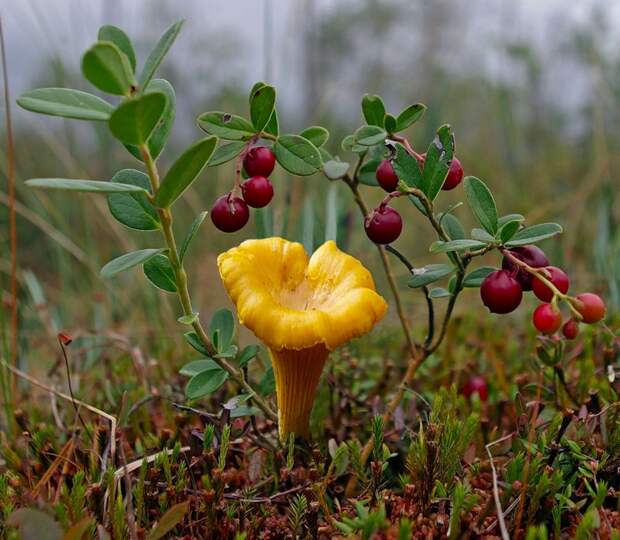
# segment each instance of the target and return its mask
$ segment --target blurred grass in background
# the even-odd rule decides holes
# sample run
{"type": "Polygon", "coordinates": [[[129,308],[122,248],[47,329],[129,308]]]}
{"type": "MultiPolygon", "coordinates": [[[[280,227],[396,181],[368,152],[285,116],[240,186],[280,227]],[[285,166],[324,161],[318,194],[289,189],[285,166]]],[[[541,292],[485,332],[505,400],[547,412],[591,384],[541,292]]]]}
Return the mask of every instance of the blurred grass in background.
{"type": "MultiPolygon", "coordinates": [[[[418,100],[429,106],[426,116],[409,134],[415,147],[425,148],[440,123],[451,122],[457,138],[457,153],[468,173],[484,179],[496,194],[500,211],[520,212],[533,221],[557,221],[565,226],[565,235],[544,245],[555,265],[567,265],[576,288],[603,291],[613,311],[620,309],[620,210],[618,200],[620,57],[618,50],[619,11],[595,0],[571,9],[556,1],[543,8],[531,3],[472,1],[353,1],[345,2],[264,0],[260,2],[186,2],[181,8],[171,1],[132,3],[110,0],[90,3],[79,13],[75,2],[30,2],[9,7],[5,24],[13,98],[27,88],[39,86],[65,86],[89,90],[79,75],[79,53],[96,39],[96,27],[106,22],[124,27],[137,42],[139,56],[174,19],[187,18],[184,30],[164,64],[161,76],[173,82],[180,108],[170,142],[161,160],[164,169],[188,142],[201,136],[194,119],[200,112],[212,109],[246,113],[248,88],[259,78],[277,84],[284,130],[293,131],[314,123],[326,126],[332,135],[326,149],[347,159],[338,142],[360,124],[359,102],[365,92],[382,94],[392,112],[418,100]],[[52,30],[57,12],[71,12],[69,40],[52,30]]],[[[124,327],[138,343],[148,343],[163,323],[172,337],[177,311],[176,300],[154,289],[135,271],[120,275],[113,288],[98,277],[98,269],[110,258],[145,245],[149,235],[127,230],[108,214],[104,197],[29,191],[22,180],[42,176],[108,179],[119,169],[140,164],[107,135],[105,127],[42,117],[14,108],[19,207],[18,212],[22,339],[31,345],[50,340],[61,327],[96,334],[124,327]]],[[[276,198],[273,215],[267,216],[274,233],[317,246],[337,228],[338,242],[373,269],[381,291],[390,298],[373,247],[365,238],[361,221],[345,187],[329,183],[324,177],[292,178],[279,169],[275,174],[276,198]]],[[[207,219],[188,259],[190,281],[198,308],[205,317],[227,301],[215,269],[216,254],[256,233],[251,228],[230,236],[218,233],[207,219]]],[[[184,198],[184,219],[175,224],[180,235],[196,215],[232,186],[234,163],[206,171],[184,198]]],[[[405,214],[406,231],[396,245],[419,265],[429,262],[429,233],[406,201],[397,201],[405,214]]],[[[9,249],[6,206],[5,147],[3,132],[0,154],[0,272],[3,297],[8,298],[9,249]]],[[[404,294],[413,322],[424,320],[415,291],[404,294]]],[[[476,309],[475,317],[485,317],[474,291],[460,312],[476,309]]],[[[461,189],[442,195],[445,207],[463,198],[461,189]]],[[[376,188],[365,188],[368,199],[377,202],[383,195],[376,188]]],[[[401,285],[406,289],[404,271],[396,266],[401,285]]],[[[469,225],[466,208],[457,212],[469,225]]],[[[515,317],[530,317],[525,309],[515,317]]],[[[93,338],[93,351],[102,344],[93,338]]]]}

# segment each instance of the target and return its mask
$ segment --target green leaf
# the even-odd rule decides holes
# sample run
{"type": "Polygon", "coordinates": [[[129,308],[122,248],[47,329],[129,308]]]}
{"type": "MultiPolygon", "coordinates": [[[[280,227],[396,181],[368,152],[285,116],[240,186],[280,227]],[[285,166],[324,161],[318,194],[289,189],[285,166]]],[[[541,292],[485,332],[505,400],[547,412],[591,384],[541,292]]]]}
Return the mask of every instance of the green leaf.
{"type": "MultiPolygon", "coordinates": [[[[166,79],[154,79],[149,82],[145,93],[163,93],[166,97],[166,104],[160,122],[152,133],[148,140],[148,146],[152,157],[155,161],[159,157],[165,146],[173,126],[176,115],[176,95],[173,87],[166,79]]],[[[137,156],[140,157],[139,151],[137,156]]]]}
{"type": "Polygon", "coordinates": [[[486,244],[475,240],[465,239],[450,240],[449,242],[437,241],[432,244],[430,248],[430,253],[441,253],[455,251],[461,251],[470,249],[474,250],[482,248],[486,246],[486,244]]]}
{"type": "Polygon", "coordinates": [[[484,266],[476,269],[466,275],[463,281],[463,287],[474,288],[480,287],[483,281],[488,275],[496,270],[496,268],[488,266],[484,266]]]}
{"type": "Polygon", "coordinates": [[[260,132],[265,128],[269,121],[275,108],[276,92],[275,88],[272,86],[263,84],[256,89],[252,94],[250,101],[250,115],[255,131],[260,132]]]}
{"type": "Polygon", "coordinates": [[[341,148],[346,151],[351,151],[359,154],[361,153],[365,153],[368,151],[368,147],[356,144],[355,140],[354,135],[348,135],[342,140],[341,144],[341,148]]]}
{"type": "Polygon", "coordinates": [[[454,138],[449,125],[443,125],[437,131],[436,136],[427,149],[426,157],[424,162],[423,181],[422,190],[431,201],[435,200],[441,189],[449,170],[449,165],[454,153],[454,138]]]}
{"type": "Polygon", "coordinates": [[[220,145],[214,152],[208,164],[209,167],[217,166],[227,162],[238,156],[245,147],[247,143],[240,141],[220,145]]]}
{"type": "Polygon", "coordinates": [[[191,242],[197,233],[200,227],[204,221],[208,213],[207,211],[203,211],[198,215],[192,223],[188,232],[184,239],[181,247],[179,253],[179,257],[181,261],[183,261],[188,248],[191,242]]]}
{"type": "Polygon", "coordinates": [[[233,313],[229,310],[224,308],[215,312],[211,320],[209,327],[209,334],[218,352],[224,351],[231,345],[234,338],[235,330],[235,323],[233,313]]]}
{"type": "Polygon", "coordinates": [[[48,178],[30,179],[25,181],[26,185],[42,189],[100,193],[118,193],[125,192],[144,193],[146,190],[138,186],[112,182],[74,179],[48,178]]]}
{"type": "Polygon", "coordinates": [[[166,292],[175,293],[177,289],[175,277],[173,268],[169,258],[164,254],[160,253],[148,259],[143,266],[143,270],[145,275],[154,286],[166,292]]]}
{"type": "Polygon", "coordinates": [[[114,43],[103,41],[95,44],[85,53],[82,59],[82,71],[86,79],[97,88],[102,91],[114,95],[129,95],[132,89],[136,84],[129,60],[114,43]]]}
{"type": "Polygon", "coordinates": [[[218,111],[202,113],[198,118],[199,127],[208,133],[219,137],[226,140],[249,140],[254,134],[254,126],[244,118],[240,116],[218,111]]]}
{"type": "Polygon", "coordinates": [[[562,233],[563,229],[558,223],[544,223],[527,227],[526,227],[515,234],[510,241],[505,244],[508,246],[521,246],[538,242],[562,233]]]}
{"type": "Polygon", "coordinates": [[[196,375],[205,371],[213,371],[222,369],[214,360],[210,359],[202,359],[190,362],[182,367],[179,372],[182,375],[192,377],[196,375]]]}
{"type": "Polygon", "coordinates": [[[259,383],[258,389],[260,394],[263,396],[272,395],[275,391],[275,377],[273,368],[270,364],[268,368],[265,372],[259,383]]]}
{"type": "Polygon", "coordinates": [[[320,171],[322,166],[322,160],[319,152],[316,146],[302,136],[290,134],[291,135],[281,135],[276,141],[274,148],[275,155],[278,162],[282,167],[292,174],[300,176],[308,176],[316,173],[320,171]]]}
{"type": "Polygon", "coordinates": [[[149,138],[156,127],[162,118],[166,107],[167,99],[163,93],[157,92],[143,94],[139,97],[123,102],[112,114],[108,123],[110,129],[113,135],[118,139],[127,144],[138,145],[144,144],[149,138]]]}
{"type": "Polygon", "coordinates": [[[411,125],[419,120],[424,114],[426,110],[426,106],[420,103],[416,103],[404,109],[398,116],[396,120],[396,131],[403,131],[411,125]]]}
{"type": "Polygon", "coordinates": [[[180,20],[170,26],[165,32],[149,55],[145,63],[139,79],[140,88],[146,88],[160,64],[178,35],[183,24],[183,20],[180,20]]]}
{"type": "Polygon", "coordinates": [[[260,347],[256,345],[250,345],[243,348],[237,357],[237,361],[239,368],[243,368],[254,358],[258,355],[260,351],[260,347]]]}
{"type": "Polygon", "coordinates": [[[494,236],[497,231],[498,225],[498,221],[496,205],[492,195],[486,184],[476,177],[469,176],[464,179],[464,187],[468,202],[473,212],[484,229],[494,236]]]}
{"type": "Polygon", "coordinates": [[[396,133],[397,129],[397,120],[394,116],[390,114],[386,114],[384,120],[384,127],[386,131],[390,134],[396,133]]]}
{"type": "Polygon", "coordinates": [[[136,58],[134,49],[130,39],[124,31],[115,26],[109,25],[105,25],[100,28],[98,34],[98,41],[105,41],[114,43],[120,50],[123,53],[127,56],[130,64],[132,73],[135,72],[136,64],[136,58]]]}
{"type": "Polygon", "coordinates": [[[503,224],[499,229],[498,235],[502,243],[506,243],[516,234],[520,227],[521,222],[516,220],[514,221],[509,221],[503,224]]]}
{"type": "Polygon", "coordinates": [[[396,144],[396,155],[392,163],[395,172],[399,179],[404,182],[407,186],[422,189],[423,183],[423,176],[417,159],[410,155],[407,151],[401,144],[396,144]]]}
{"type": "Polygon", "coordinates": [[[358,178],[360,183],[366,185],[373,186],[377,186],[379,185],[376,178],[376,170],[382,160],[376,159],[372,159],[363,164],[358,174],[358,178]]]}
{"type": "Polygon", "coordinates": [[[323,171],[326,177],[331,180],[335,180],[341,178],[346,175],[350,167],[349,163],[339,161],[335,160],[331,160],[323,163],[323,171]]]}
{"type": "Polygon", "coordinates": [[[380,96],[366,94],[362,100],[362,111],[364,118],[368,125],[383,127],[384,125],[384,119],[386,111],[385,105],[380,96]]]}
{"type": "Polygon", "coordinates": [[[441,224],[448,237],[452,240],[465,239],[465,232],[463,227],[460,221],[457,217],[452,214],[445,214],[441,220],[441,224]]]}
{"type": "MultiPolygon", "coordinates": [[[[136,193],[113,193],[108,195],[107,200],[109,209],[112,215],[121,223],[132,229],[148,231],[159,229],[159,216],[156,209],[148,200],[146,194],[142,192],[136,193]]],[[[140,171],[132,169],[123,169],[115,174],[112,179],[112,182],[141,187],[146,191],[150,190],[150,182],[148,176],[140,171]]]]}
{"type": "Polygon", "coordinates": [[[328,130],[323,127],[319,126],[310,126],[301,132],[300,135],[311,142],[318,148],[319,148],[325,144],[329,138],[329,134],[328,130]]]}
{"type": "Polygon", "coordinates": [[[456,270],[454,266],[447,264],[432,264],[419,268],[413,269],[413,275],[407,285],[412,288],[419,288],[434,282],[453,273],[456,270]]]}
{"type": "Polygon", "coordinates": [[[498,219],[498,227],[500,228],[502,227],[509,222],[514,221],[516,221],[520,223],[524,221],[525,221],[525,217],[523,215],[519,214],[509,214],[504,216],[503,216],[498,219]]]}
{"type": "Polygon", "coordinates": [[[135,266],[143,263],[147,261],[151,258],[161,253],[164,249],[159,249],[149,248],[127,253],[106,263],[103,267],[100,272],[101,277],[105,278],[109,278],[119,273],[127,270],[135,266]]]}
{"type": "Polygon", "coordinates": [[[208,137],[199,141],[187,149],[174,163],[165,176],[162,182],[156,198],[156,203],[162,208],[166,208],[173,204],[199,175],[206,165],[214,151],[217,141],[217,137],[208,137]]]}
{"type": "Polygon", "coordinates": [[[190,399],[199,399],[215,391],[225,383],[229,376],[227,372],[220,368],[219,370],[208,370],[195,375],[189,382],[185,390],[186,397],[190,399]]]}
{"type": "Polygon", "coordinates": [[[86,120],[107,121],[113,109],[112,105],[95,95],[77,90],[61,88],[41,88],[24,92],[17,100],[17,104],[27,110],[38,113],[75,119],[86,120]]]}
{"type": "Polygon", "coordinates": [[[176,504],[167,510],[147,536],[147,540],[158,540],[167,536],[167,534],[173,530],[176,526],[180,524],[189,510],[189,502],[187,501],[176,504]]]}
{"type": "Polygon", "coordinates": [[[280,136],[279,135],[279,125],[277,109],[274,109],[273,113],[267,125],[264,129],[264,132],[268,133],[276,137],[280,136]]]}
{"type": "Polygon", "coordinates": [[[496,238],[483,229],[478,228],[474,228],[471,232],[471,236],[474,240],[478,240],[482,242],[488,243],[492,243],[496,241],[496,238]]]}
{"type": "Polygon", "coordinates": [[[180,316],[177,320],[179,323],[190,326],[194,324],[198,319],[199,317],[199,313],[197,312],[192,312],[191,314],[180,316]]]}
{"type": "Polygon", "coordinates": [[[184,337],[190,346],[200,353],[204,356],[208,357],[209,353],[198,336],[195,331],[191,331],[184,334],[184,337]]]}
{"type": "Polygon", "coordinates": [[[432,288],[429,292],[429,297],[433,299],[438,298],[443,298],[448,297],[453,295],[447,289],[439,287],[435,287],[437,288],[432,288]]]}
{"type": "Polygon", "coordinates": [[[363,146],[373,146],[384,142],[387,136],[386,130],[378,126],[366,125],[368,126],[363,126],[357,129],[353,135],[355,144],[363,146]]]}

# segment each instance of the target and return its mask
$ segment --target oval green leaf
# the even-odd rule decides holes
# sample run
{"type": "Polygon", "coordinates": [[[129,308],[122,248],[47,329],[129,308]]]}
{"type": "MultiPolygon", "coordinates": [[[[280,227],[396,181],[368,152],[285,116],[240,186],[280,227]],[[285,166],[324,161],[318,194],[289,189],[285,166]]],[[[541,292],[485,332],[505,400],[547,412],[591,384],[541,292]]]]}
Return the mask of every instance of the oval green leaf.
{"type": "Polygon", "coordinates": [[[295,175],[302,176],[308,176],[316,173],[320,171],[322,166],[322,161],[320,153],[316,146],[302,136],[301,135],[283,135],[278,138],[274,146],[274,150],[278,163],[289,172],[295,175]]]}
{"type": "Polygon", "coordinates": [[[143,267],[144,274],[153,285],[163,291],[173,293],[177,291],[176,282],[173,269],[170,260],[166,255],[160,253],[148,259],[144,264],[143,267]]]}
{"type": "Polygon", "coordinates": [[[183,261],[188,248],[195,235],[197,234],[198,230],[204,221],[208,213],[207,211],[203,211],[198,215],[192,223],[188,232],[184,239],[179,252],[179,257],[181,261],[183,261]]]}
{"type": "Polygon", "coordinates": [[[222,308],[214,313],[209,326],[209,333],[216,348],[220,352],[225,351],[232,343],[235,332],[235,324],[234,317],[231,311],[225,308],[222,308]]]}
{"type": "Polygon", "coordinates": [[[220,145],[214,152],[208,164],[209,167],[217,166],[227,162],[238,156],[245,147],[247,143],[240,141],[236,141],[220,145]]]}
{"type": "Polygon", "coordinates": [[[329,138],[329,132],[326,128],[319,126],[310,126],[302,131],[300,135],[308,140],[318,148],[319,148],[325,144],[329,138]]]}
{"type": "Polygon", "coordinates": [[[83,120],[107,121],[114,109],[112,105],[95,95],[77,90],[61,88],[43,88],[24,92],[17,100],[18,105],[27,110],[43,114],[83,120]]]}
{"type": "Polygon", "coordinates": [[[456,270],[454,266],[447,264],[432,264],[419,268],[413,269],[413,275],[407,285],[412,288],[419,288],[434,282],[453,273],[456,270]]]}
{"type": "Polygon", "coordinates": [[[131,185],[113,182],[73,179],[51,178],[38,178],[26,180],[26,185],[33,187],[51,190],[56,190],[99,193],[118,193],[125,192],[144,193],[145,191],[142,187],[131,185]]]}
{"type": "Polygon", "coordinates": [[[557,235],[563,233],[563,229],[558,223],[545,223],[526,227],[515,234],[510,241],[505,244],[508,246],[520,246],[535,243],[557,235]]]}
{"type": "Polygon", "coordinates": [[[190,379],[185,391],[186,397],[190,399],[198,399],[207,395],[215,391],[223,385],[229,376],[227,372],[220,368],[219,370],[209,370],[201,372],[190,379]]]}
{"type": "Polygon", "coordinates": [[[102,268],[100,272],[101,277],[105,278],[109,278],[119,273],[127,270],[135,266],[143,263],[147,261],[151,258],[161,253],[164,249],[158,249],[150,248],[127,253],[114,259],[105,264],[102,268]]]}
{"type": "Polygon", "coordinates": [[[157,92],[143,94],[139,97],[127,101],[121,104],[112,114],[108,123],[110,129],[113,135],[118,139],[127,144],[138,145],[144,144],[149,138],[163,116],[166,107],[167,99],[163,93],[157,92]]]}
{"type": "MultiPolygon", "coordinates": [[[[150,202],[145,193],[114,193],[107,196],[109,209],[112,215],[121,223],[132,229],[147,231],[159,229],[160,220],[156,209],[150,202]]],[[[132,169],[125,169],[116,173],[112,179],[113,182],[118,182],[123,184],[139,186],[147,192],[150,188],[150,182],[148,176],[144,173],[140,171],[132,169]]]]}
{"type": "Polygon", "coordinates": [[[262,131],[268,123],[273,113],[275,107],[276,91],[273,86],[262,84],[256,88],[252,94],[250,101],[250,115],[252,123],[256,132],[262,131]]]}
{"type": "Polygon", "coordinates": [[[376,177],[376,170],[381,162],[379,159],[373,159],[368,161],[362,165],[358,174],[358,179],[361,184],[372,186],[379,186],[376,177]]]}
{"type": "Polygon", "coordinates": [[[98,36],[98,41],[106,41],[114,43],[128,58],[132,72],[135,72],[136,64],[136,58],[134,49],[130,39],[122,29],[112,25],[104,25],[99,29],[98,36]]]}
{"type": "Polygon", "coordinates": [[[101,41],[92,46],[84,55],[82,59],[82,71],[86,79],[97,88],[104,92],[115,95],[128,95],[136,83],[131,68],[129,60],[113,42],[101,41]]]}
{"type": "Polygon", "coordinates": [[[395,131],[403,131],[411,125],[419,120],[424,114],[426,110],[426,106],[420,103],[416,103],[406,108],[400,113],[396,119],[396,127],[395,131]]]}
{"type": "Polygon", "coordinates": [[[217,141],[217,137],[208,137],[199,141],[187,149],[174,163],[165,176],[163,180],[156,198],[156,203],[162,208],[168,207],[174,203],[199,175],[205,167],[214,151],[217,141]]]}
{"type": "Polygon", "coordinates": [[[249,140],[254,134],[254,126],[244,118],[240,116],[222,112],[215,111],[201,114],[198,118],[199,127],[208,133],[219,137],[226,140],[249,140]]]}
{"type": "Polygon", "coordinates": [[[497,231],[498,223],[497,208],[493,197],[490,191],[484,182],[477,178],[472,176],[467,176],[464,181],[464,187],[468,202],[472,210],[479,222],[487,232],[494,236],[497,231]]]}
{"type": "Polygon", "coordinates": [[[480,287],[483,281],[490,273],[491,273],[498,269],[493,267],[488,266],[484,266],[476,269],[466,275],[463,281],[463,287],[474,288],[480,287]]]}
{"type": "Polygon", "coordinates": [[[386,112],[385,104],[380,96],[367,94],[362,98],[362,112],[365,120],[368,125],[378,126],[382,128],[384,125],[384,119],[386,112]]]}
{"type": "Polygon", "coordinates": [[[165,32],[149,55],[145,63],[139,79],[140,88],[146,88],[151,79],[179,33],[183,24],[183,20],[180,20],[171,25],[165,32]]]}
{"type": "Polygon", "coordinates": [[[356,144],[363,146],[373,146],[384,142],[387,135],[386,131],[381,127],[377,126],[369,125],[367,126],[363,126],[357,129],[354,134],[354,140],[356,144]]]}
{"type": "Polygon", "coordinates": [[[441,253],[455,251],[474,250],[486,247],[487,244],[479,241],[467,239],[460,239],[456,240],[452,240],[448,242],[438,241],[433,243],[430,248],[430,253],[441,253]]]}

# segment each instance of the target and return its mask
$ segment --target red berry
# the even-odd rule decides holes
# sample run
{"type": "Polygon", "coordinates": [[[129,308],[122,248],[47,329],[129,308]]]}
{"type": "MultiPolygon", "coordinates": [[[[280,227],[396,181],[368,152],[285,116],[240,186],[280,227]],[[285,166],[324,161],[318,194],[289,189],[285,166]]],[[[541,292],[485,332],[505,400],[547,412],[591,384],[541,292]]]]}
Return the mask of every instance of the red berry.
{"type": "MultiPolygon", "coordinates": [[[[545,267],[550,264],[544,252],[536,246],[532,245],[517,247],[510,250],[511,254],[531,267],[536,268],[545,267]]],[[[502,263],[502,268],[511,272],[516,273],[516,277],[525,292],[532,290],[532,285],[533,275],[526,271],[518,267],[518,265],[507,256],[504,256],[502,263]]]]}
{"type": "Polygon", "coordinates": [[[546,334],[553,334],[559,329],[562,323],[562,318],[560,312],[554,308],[551,304],[546,303],[538,306],[533,313],[533,324],[539,332],[546,334]]]}
{"type": "Polygon", "coordinates": [[[484,280],[481,286],[480,291],[481,297],[484,304],[492,313],[503,314],[508,313],[516,309],[519,305],[522,299],[522,289],[518,281],[507,270],[497,270],[488,275],[484,280]]]}
{"type": "Polygon", "coordinates": [[[249,208],[245,201],[239,197],[234,196],[231,192],[218,198],[213,205],[211,212],[211,219],[214,225],[220,230],[224,232],[234,232],[243,228],[248,221],[249,217],[249,208]]]}
{"type": "Polygon", "coordinates": [[[571,319],[564,324],[562,328],[562,333],[564,337],[570,340],[574,340],[577,336],[579,332],[579,325],[575,320],[571,319]]]}
{"type": "Polygon", "coordinates": [[[376,169],[376,178],[379,184],[385,191],[390,192],[394,191],[396,188],[399,180],[398,177],[394,171],[392,164],[388,159],[384,159],[376,169]]]}
{"type": "Polygon", "coordinates": [[[250,149],[243,159],[243,164],[245,170],[249,177],[258,176],[268,177],[274,169],[276,160],[275,155],[270,148],[260,146],[250,149]]]}
{"type": "MultiPolygon", "coordinates": [[[[546,276],[551,282],[560,292],[565,293],[569,290],[569,278],[563,270],[553,266],[548,266],[544,269],[548,272],[546,276]]],[[[538,278],[534,277],[532,284],[533,292],[538,298],[544,302],[550,302],[553,297],[553,293],[551,289],[538,278]]]]}
{"type": "Polygon", "coordinates": [[[395,210],[388,206],[381,206],[374,210],[371,215],[366,217],[364,225],[368,238],[375,243],[380,244],[388,244],[394,241],[399,237],[402,230],[402,220],[400,214],[395,210]]]}
{"type": "Polygon", "coordinates": [[[462,389],[462,393],[466,398],[470,398],[473,394],[477,393],[481,401],[487,401],[488,397],[488,387],[486,382],[484,378],[480,376],[473,376],[467,382],[462,389]]]}
{"type": "Polygon", "coordinates": [[[451,190],[458,186],[461,182],[463,178],[464,174],[463,168],[460,161],[454,156],[450,163],[449,170],[446,178],[442,186],[442,190],[451,190]]]}
{"type": "Polygon", "coordinates": [[[261,208],[267,205],[272,200],[274,192],[271,182],[265,176],[254,176],[244,182],[241,186],[243,198],[248,205],[255,208],[261,208]]]}
{"type": "Polygon", "coordinates": [[[606,308],[604,301],[597,295],[593,293],[584,293],[576,296],[577,302],[576,308],[582,316],[584,323],[595,323],[605,318],[606,308]]]}

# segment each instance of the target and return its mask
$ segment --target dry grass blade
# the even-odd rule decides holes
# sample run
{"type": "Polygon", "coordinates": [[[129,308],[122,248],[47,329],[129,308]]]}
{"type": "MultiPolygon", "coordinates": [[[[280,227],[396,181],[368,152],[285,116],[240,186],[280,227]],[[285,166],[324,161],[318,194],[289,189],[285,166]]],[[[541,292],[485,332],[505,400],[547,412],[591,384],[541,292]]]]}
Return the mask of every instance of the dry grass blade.
{"type": "Polygon", "coordinates": [[[486,451],[489,457],[490,465],[492,470],[493,488],[493,493],[494,501],[496,506],[497,518],[500,527],[501,535],[503,540],[510,540],[510,538],[506,525],[499,495],[498,484],[498,478],[492,455],[490,449],[491,447],[501,443],[512,438],[513,434],[511,433],[495,441],[490,443],[485,446],[486,451]]]}

